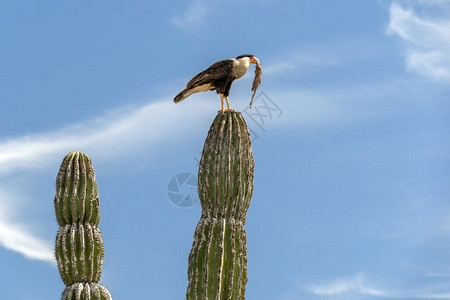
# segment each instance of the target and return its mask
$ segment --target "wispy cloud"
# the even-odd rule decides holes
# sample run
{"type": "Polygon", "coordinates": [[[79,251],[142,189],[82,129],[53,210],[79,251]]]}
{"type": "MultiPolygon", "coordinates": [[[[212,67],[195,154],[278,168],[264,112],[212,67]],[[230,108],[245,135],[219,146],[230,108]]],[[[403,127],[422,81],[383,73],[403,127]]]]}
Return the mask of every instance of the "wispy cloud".
{"type": "Polygon", "coordinates": [[[416,0],[422,4],[427,5],[433,5],[446,4],[450,3],[450,0],[416,0]]]}
{"type": "Polygon", "coordinates": [[[368,279],[365,273],[359,273],[353,276],[337,278],[317,284],[299,284],[300,289],[319,296],[330,297],[347,297],[359,295],[365,298],[377,297],[395,299],[450,299],[450,292],[448,288],[448,284],[439,284],[419,286],[416,284],[410,288],[389,288],[381,287],[368,279]]]}
{"type": "Polygon", "coordinates": [[[200,24],[204,21],[205,18],[208,14],[211,3],[207,2],[203,0],[194,0],[188,7],[183,15],[174,17],[171,20],[173,24],[179,28],[184,30],[200,24]]]}
{"type": "MultiPolygon", "coordinates": [[[[326,68],[338,66],[343,64],[343,59],[332,54],[327,54],[310,51],[298,51],[281,56],[284,60],[272,62],[269,61],[268,65],[264,67],[264,75],[272,75],[279,74],[285,72],[291,73],[296,72],[302,72],[311,71],[311,69],[326,68]]],[[[282,55],[276,56],[278,57],[282,55]]]]}
{"type": "Polygon", "coordinates": [[[359,293],[367,295],[380,296],[386,296],[389,294],[387,292],[375,287],[367,281],[366,276],[362,273],[361,273],[349,278],[341,278],[332,280],[332,281],[320,284],[312,284],[302,287],[307,291],[314,294],[324,296],[329,296],[345,294],[352,293],[359,293]]]}
{"type": "MultiPolygon", "coordinates": [[[[388,27],[388,33],[392,35],[397,35],[403,40],[407,49],[406,59],[407,68],[422,75],[438,80],[450,81],[450,1],[439,0],[441,1],[408,1],[408,7],[403,6],[397,1],[392,2],[390,9],[390,21],[388,27]],[[434,14],[430,14],[426,17],[422,17],[416,14],[414,10],[432,6],[439,9],[440,13],[438,17],[434,14]]],[[[426,8],[422,11],[426,14],[426,8]]]]}
{"type": "Polygon", "coordinates": [[[450,299],[450,293],[445,293],[443,294],[427,294],[416,297],[416,298],[433,299],[450,299]]]}
{"type": "Polygon", "coordinates": [[[211,111],[214,101],[205,101],[204,95],[198,95],[196,100],[186,105],[180,104],[176,107],[170,99],[151,103],[138,108],[130,109],[121,109],[107,114],[94,120],[72,125],[62,129],[52,132],[32,134],[0,142],[0,174],[12,172],[25,168],[30,169],[41,168],[60,159],[66,152],[77,150],[89,152],[101,152],[103,157],[111,157],[132,150],[136,150],[147,146],[152,143],[172,138],[186,134],[186,130],[194,130],[198,124],[196,120],[206,119],[201,117],[211,111]],[[179,125],[179,120],[186,119],[186,115],[198,117],[191,118],[189,127],[179,125]]]}
{"type": "Polygon", "coordinates": [[[34,236],[26,226],[24,226],[23,222],[15,222],[10,219],[14,212],[11,209],[11,205],[6,205],[13,200],[19,200],[4,191],[0,190],[0,244],[5,248],[22,254],[29,259],[39,260],[55,264],[53,249],[49,242],[34,236]]]}

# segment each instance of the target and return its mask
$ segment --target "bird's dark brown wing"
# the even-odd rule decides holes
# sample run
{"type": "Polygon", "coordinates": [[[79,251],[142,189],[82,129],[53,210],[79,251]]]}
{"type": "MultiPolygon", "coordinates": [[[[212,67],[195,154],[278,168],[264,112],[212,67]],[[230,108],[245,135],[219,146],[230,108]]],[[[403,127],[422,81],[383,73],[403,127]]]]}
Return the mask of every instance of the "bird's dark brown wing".
{"type": "Polygon", "coordinates": [[[187,83],[186,88],[191,88],[205,84],[210,83],[214,81],[230,74],[232,70],[233,66],[233,59],[225,59],[227,60],[222,60],[215,63],[205,70],[201,72],[195,76],[187,83]]]}

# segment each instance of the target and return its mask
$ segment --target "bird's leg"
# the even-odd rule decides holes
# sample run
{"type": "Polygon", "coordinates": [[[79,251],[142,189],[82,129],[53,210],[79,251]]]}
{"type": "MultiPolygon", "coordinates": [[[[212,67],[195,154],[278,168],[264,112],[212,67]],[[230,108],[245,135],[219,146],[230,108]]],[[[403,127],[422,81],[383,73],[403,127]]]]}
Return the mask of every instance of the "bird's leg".
{"type": "Polygon", "coordinates": [[[228,96],[225,97],[228,109],[226,110],[231,111],[232,111],[230,107],[230,102],[229,104],[228,96]]]}
{"type": "Polygon", "coordinates": [[[221,102],[221,110],[219,111],[224,112],[225,111],[224,107],[223,94],[220,94],[221,102]]]}

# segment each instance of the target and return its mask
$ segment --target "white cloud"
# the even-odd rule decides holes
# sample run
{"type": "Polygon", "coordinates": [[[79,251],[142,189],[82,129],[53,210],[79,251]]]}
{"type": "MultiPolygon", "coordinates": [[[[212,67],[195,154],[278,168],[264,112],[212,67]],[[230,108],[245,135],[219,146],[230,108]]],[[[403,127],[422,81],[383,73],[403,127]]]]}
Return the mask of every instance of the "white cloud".
{"type": "Polygon", "coordinates": [[[366,298],[374,297],[408,299],[450,299],[450,293],[447,283],[440,284],[417,286],[417,283],[411,288],[381,288],[368,280],[366,275],[363,273],[359,273],[351,277],[342,277],[318,284],[299,284],[300,289],[319,296],[330,297],[349,297],[358,298],[356,295],[366,298]]]}
{"type": "MultiPolygon", "coordinates": [[[[343,64],[343,60],[340,58],[332,54],[327,54],[310,51],[296,51],[298,52],[282,55],[283,60],[276,62],[269,63],[266,67],[263,66],[264,75],[272,75],[281,73],[286,72],[295,72],[299,71],[303,72],[307,71],[309,72],[313,69],[332,67],[338,66],[343,64]]],[[[276,56],[279,57],[280,55],[276,56]]]]}
{"type": "Polygon", "coordinates": [[[349,278],[343,278],[335,279],[329,282],[320,284],[311,284],[303,288],[309,292],[317,295],[326,296],[331,296],[352,293],[360,293],[365,295],[380,296],[387,296],[387,292],[384,291],[375,287],[370,283],[368,283],[365,274],[361,273],[349,278]]]}
{"type": "MultiPolygon", "coordinates": [[[[399,36],[404,42],[407,49],[406,58],[407,68],[422,75],[438,80],[450,81],[450,1],[408,1],[410,7],[406,8],[395,1],[391,3],[390,12],[390,21],[388,27],[388,33],[399,36]],[[425,7],[425,4],[428,8],[431,6],[440,10],[440,17],[433,16],[423,17],[418,16],[414,11],[412,7],[419,9],[425,7]]],[[[424,12],[428,11],[424,8],[424,12]]]]}
{"type": "Polygon", "coordinates": [[[197,120],[205,120],[204,116],[218,106],[219,100],[215,103],[209,99],[205,100],[204,96],[197,95],[197,99],[191,99],[188,105],[183,102],[176,105],[169,99],[149,104],[133,110],[129,109],[123,113],[123,109],[105,115],[95,120],[77,124],[52,132],[32,134],[6,141],[0,142],[0,173],[6,173],[16,171],[23,168],[32,169],[41,168],[58,161],[68,152],[75,150],[80,150],[90,153],[102,153],[102,157],[108,157],[145,147],[152,143],[167,139],[171,139],[186,134],[186,130],[194,130],[198,124],[197,120]],[[190,126],[180,126],[180,120],[189,121],[190,126]]]}
{"type": "Polygon", "coordinates": [[[42,239],[35,237],[23,223],[13,222],[11,218],[12,213],[11,208],[10,202],[19,200],[5,192],[0,190],[0,244],[5,248],[22,254],[29,259],[39,260],[55,264],[53,249],[50,243],[42,239]]]}
{"type": "Polygon", "coordinates": [[[415,297],[417,298],[432,299],[450,299],[450,293],[445,293],[441,294],[427,294],[419,296],[415,297]]]}
{"type": "Polygon", "coordinates": [[[202,0],[194,0],[189,6],[183,16],[173,17],[171,20],[173,24],[183,30],[202,23],[208,14],[211,3],[207,3],[206,1],[202,0]]]}
{"type": "Polygon", "coordinates": [[[435,5],[446,4],[450,3],[450,0],[418,0],[421,4],[428,5],[435,5]]]}

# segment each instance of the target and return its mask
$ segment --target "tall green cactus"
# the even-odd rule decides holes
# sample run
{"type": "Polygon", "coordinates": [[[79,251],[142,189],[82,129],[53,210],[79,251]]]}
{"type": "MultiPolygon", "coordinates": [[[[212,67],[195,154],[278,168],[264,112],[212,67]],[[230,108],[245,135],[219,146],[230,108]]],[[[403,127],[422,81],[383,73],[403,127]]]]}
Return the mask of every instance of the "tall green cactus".
{"type": "Polygon", "coordinates": [[[60,229],[57,234],[55,252],[58,267],[62,280],[67,286],[62,295],[62,300],[112,300],[111,296],[107,289],[98,283],[100,279],[104,253],[103,241],[98,226],[100,218],[98,193],[94,168],[91,160],[86,154],[79,152],[71,152],[64,158],[57,176],[56,185],[56,195],[54,200],[55,212],[60,229]]]}
{"type": "Polygon", "coordinates": [[[195,230],[193,246],[189,258],[187,300],[202,300],[245,299],[245,287],[247,280],[247,258],[246,235],[244,227],[247,212],[253,191],[254,163],[251,146],[251,140],[248,128],[245,121],[239,112],[227,111],[223,113],[219,112],[212,124],[205,142],[199,168],[198,181],[198,190],[202,208],[201,218],[195,230]]]}

